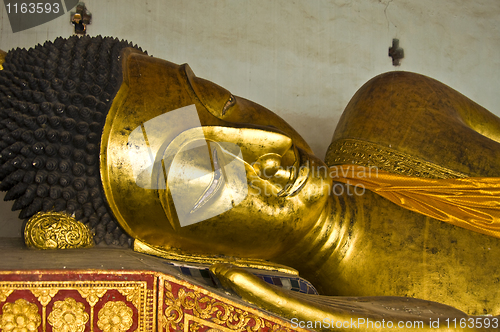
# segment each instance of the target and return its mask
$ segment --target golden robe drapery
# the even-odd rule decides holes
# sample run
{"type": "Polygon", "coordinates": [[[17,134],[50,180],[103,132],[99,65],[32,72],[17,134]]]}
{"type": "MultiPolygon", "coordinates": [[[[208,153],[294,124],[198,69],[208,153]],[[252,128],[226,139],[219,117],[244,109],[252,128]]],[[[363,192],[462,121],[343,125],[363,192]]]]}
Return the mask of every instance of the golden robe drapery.
{"type": "Polygon", "coordinates": [[[337,176],[333,180],[355,186],[362,187],[376,193],[402,207],[451,224],[487,235],[500,238],[500,178],[475,177],[446,179],[435,179],[405,176],[387,172],[377,169],[354,165],[332,166],[337,176]]]}

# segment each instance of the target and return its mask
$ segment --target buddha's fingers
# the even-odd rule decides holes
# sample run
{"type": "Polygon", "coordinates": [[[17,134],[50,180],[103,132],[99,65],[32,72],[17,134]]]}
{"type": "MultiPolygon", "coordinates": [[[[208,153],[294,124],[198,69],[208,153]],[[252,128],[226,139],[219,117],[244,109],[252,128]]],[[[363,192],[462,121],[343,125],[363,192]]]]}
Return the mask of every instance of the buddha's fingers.
{"type": "MultiPolygon", "coordinates": [[[[232,290],[248,302],[290,320],[293,328],[302,328],[320,331],[329,331],[333,329],[341,331],[349,331],[353,329],[360,331],[385,331],[390,329],[405,330],[411,326],[421,331],[472,331],[476,330],[487,331],[488,329],[470,328],[466,325],[476,327],[480,324],[469,323],[476,319],[482,320],[486,317],[473,318],[454,308],[434,302],[402,297],[341,297],[310,295],[287,290],[269,284],[242,268],[236,267],[230,264],[220,263],[211,266],[210,270],[219,280],[224,288],[232,290]]],[[[490,322],[496,317],[489,317],[490,322]]]]}

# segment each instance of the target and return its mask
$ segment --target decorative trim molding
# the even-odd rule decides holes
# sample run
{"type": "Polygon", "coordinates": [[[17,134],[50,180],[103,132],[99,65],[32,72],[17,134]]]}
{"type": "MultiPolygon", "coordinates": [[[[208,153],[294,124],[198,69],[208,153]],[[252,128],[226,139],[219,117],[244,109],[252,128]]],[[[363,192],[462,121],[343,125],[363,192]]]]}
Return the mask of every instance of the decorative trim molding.
{"type": "Polygon", "coordinates": [[[369,167],[375,167],[381,170],[397,174],[416,177],[445,179],[448,178],[464,178],[469,176],[466,174],[452,170],[416,157],[378,144],[355,139],[341,139],[331,143],[328,149],[326,157],[326,164],[329,166],[351,164],[369,167]]]}
{"type": "Polygon", "coordinates": [[[202,264],[211,265],[217,263],[230,263],[236,266],[241,267],[270,271],[275,271],[293,275],[299,275],[298,271],[290,267],[283,265],[267,261],[256,259],[241,258],[233,257],[216,257],[199,255],[187,254],[175,249],[167,250],[149,245],[139,240],[135,239],[134,242],[134,251],[163,258],[169,260],[188,262],[202,264]]]}
{"type": "MultiPolygon", "coordinates": [[[[132,325],[132,320],[137,331],[154,331],[154,306],[150,305],[156,301],[150,297],[156,298],[156,276],[152,273],[146,277],[139,273],[133,273],[106,271],[93,271],[89,272],[69,271],[64,272],[44,271],[14,271],[9,275],[8,271],[0,273],[0,293],[11,293],[0,302],[3,307],[9,303],[13,303],[21,298],[41,309],[41,322],[43,332],[47,331],[47,323],[51,325],[53,332],[67,323],[61,320],[57,312],[58,308],[75,308],[75,317],[80,317],[84,325],[89,321],[90,329],[84,331],[96,331],[100,320],[102,325],[111,328],[108,321],[118,321],[121,325],[116,327],[132,325]],[[122,302],[117,305],[108,305],[107,309],[102,313],[106,304],[112,302],[122,302]],[[40,276],[40,279],[49,279],[44,281],[29,281],[34,279],[34,275],[40,276]],[[113,312],[121,319],[107,319],[113,312]],[[130,310],[123,311],[123,306],[127,306],[130,310]],[[124,319],[130,319],[126,324],[122,324],[124,319]],[[7,281],[11,278],[18,281],[7,281]]],[[[78,324],[78,329],[74,326],[69,330],[83,331],[78,324]]],[[[0,315],[1,322],[6,317],[0,315]]]]}
{"type": "Polygon", "coordinates": [[[25,243],[29,247],[33,247],[39,249],[58,249],[81,248],[93,247],[93,238],[92,233],[89,228],[66,213],[60,212],[39,212],[29,219],[25,227],[24,234],[25,243]]]}
{"type": "Polygon", "coordinates": [[[281,318],[232,300],[208,289],[197,286],[164,273],[149,271],[73,270],[22,270],[17,271],[0,271],[0,294],[4,295],[0,300],[0,328],[4,331],[12,331],[25,321],[20,320],[16,323],[15,313],[21,307],[31,313],[27,322],[34,331],[62,331],[66,326],[76,331],[111,331],[172,332],[176,331],[193,332],[205,331],[218,332],[281,332],[308,331],[300,328],[293,328],[291,323],[281,318]],[[61,310],[70,315],[61,315],[61,310]],[[74,316],[76,320],[70,320],[74,316]]]}
{"type": "Polygon", "coordinates": [[[187,332],[204,331],[208,327],[208,331],[227,332],[245,331],[250,332],[282,332],[307,331],[300,328],[296,329],[292,328],[291,324],[280,319],[251,308],[243,306],[204,289],[192,286],[182,281],[175,281],[170,277],[160,278],[159,289],[158,332],[183,331],[187,332]]]}

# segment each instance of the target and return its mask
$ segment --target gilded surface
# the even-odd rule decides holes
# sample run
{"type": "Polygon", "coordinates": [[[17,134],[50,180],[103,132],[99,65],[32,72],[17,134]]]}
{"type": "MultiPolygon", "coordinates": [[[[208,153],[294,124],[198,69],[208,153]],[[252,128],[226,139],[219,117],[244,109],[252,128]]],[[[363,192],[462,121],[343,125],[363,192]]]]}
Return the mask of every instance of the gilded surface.
{"type": "Polygon", "coordinates": [[[79,288],[78,291],[83,298],[87,300],[87,301],[91,307],[94,307],[98,301],[102,298],[107,291],[107,289],[105,288],[91,287],[93,288],[79,288]]]}
{"type": "Polygon", "coordinates": [[[0,328],[6,332],[18,332],[22,331],[31,332],[38,331],[38,328],[41,322],[41,318],[38,312],[38,307],[34,304],[29,302],[24,299],[17,299],[14,303],[10,302],[3,305],[3,312],[0,318],[0,328]]]}
{"type": "Polygon", "coordinates": [[[214,294],[198,288],[190,286],[185,283],[180,282],[180,285],[175,282],[169,281],[170,278],[163,281],[164,286],[163,291],[160,295],[163,302],[163,309],[159,308],[159,313],[161,321],[160,325],[167,331],[197,331],[203,327],[208,327],[216,331],[229,332],[239,331],[258,332],[283,332],[302,331],[302,329],[292,329],[289,324],[283,324],[272,317],[252,309],[242,307],[226,299],[221,298],[214,294]]]}
{"type": "MultiPolygon", "coordinates": [[[[123,55],[123,82],[108,113],[101,143],[101,176],[109,205],[121,226],[135,239],[172,259],[172,252],[180,259],[221,256],[266,260],[293,267],[324,295],[415,297],[452,306],[469,314],[500,314],[500,292],[492,275],[496,274],[495,260],[500,254],[500,242],[496,239],[472,232],[401,207],[363,188],[336,183],[327,165],[314,155],[300,137],[283,121],[261,106],[232,95],[225,89],[195,76],[187,65],[182,66],[134,52],[123,55]],[[233,153],[233,159],[243,162],[245,177],[237,178],[239,191],[247,184],[248,193],[241,201],[233,200],[235,194],[224,183],[230,183],[225,167],[223,141],[240,147],[241,154],[233,153]],[[190,201],[180,207],[175,201],[176,189],[190,201]],[[194,218],[199,213],[207,218],[194,218]]],[[[360,89],[348,106],[339,123],[328,158],[330,163],[363,163],[401,174],[440,178],[475,176],[500,177],[500,119],[445,85],[416,73],[391,72],[379,76],[360,89]]]]}
{"type": "Polygon", "coordinates": [[[227,304],[208,297],[196,291],[186,291],[182,288],[178,290],[177,297],[172,294],[172,287],[170,283],[166,281],[165,286],[165,302],[166,306],[164,320],[164,326],[168,331],[171,328],[175,330],[179,329],[183,329],[184,325],[189,318],[184,316],[184,309],[192,310],[194,317],[205,319],[211,319],[215,324],[226,325],[229,329],[234,330],[259,331],[264,325],[262,319],[256,316],[227,304]],[[249,324],[251,320],[253,323],[251,328],[249,324]]]}
{"type": "Polygon", "coordinates": [[[205,331],[209,330],[227,332],[245,331],[254,332],[291,332],[304,330],[291,328],[291,324],[273,316],[233,301],[202,288],[162,273],[142,271],[89,271],[68,270],[63,273],[54,271],[3,271],[0,275],[0,289],[5,294],[10,293],[0,304],[4,307],[0,320],[2,331],[14,331],[18,328],[28,331],[87,331],[122,332],[134,330],[143,332],[164,331],[205,331]],[[115,278],[124,279],[144,279],[149,281],[131,280],[125,281],[109,280],[115,278]],[[46,281],[28,281],[34,278],[51,279],[46,281]]]}
{"type": "Polygon", "coordinates": [[[125,288],[119,289],[119,292],[126,297],[127,301],[130,301],[136,308],[140,308],[141,304],[141,302],[143,299],[142,289],[132,287],[130,288],[125,288]]]}
{"type": "Polygon", "coordinates": [[[0,70],[3,70],[3,66],[2,65],[5,61],[6,52],[5,52],[1,50],[0,51],[0,70]]]}
{"type": "Polygon", "coordinates": [[[35,289],[30,289],[33,294],[44,307],[48,305],[54,296],[58,293],[58,289],[44,288],[39,288],[35,289]]]}
{"type": "MultiPolygon", "coordinates": [[[[187,65],[180,66],[136,52],[123,53],[123,82],[108,113],[101,143],[101,174],[106,198],[116,218],[129,235],[145,243],[181,254],[181,258],[221,255],[274,261],[293,266],[317,285],[325,294],[415,297],[447,303],[471,314],[500,314],[496,259],[500,254],[500,243],[495,239],[470,232],[402,208],[369,192],[348,193],[349,186],[340,186],[341,194],[333,193],[331,177],[312,172],[326,166],[310,150],[300,136],[283,121],[264,108],[231,94],[226,90],[195,76],[187,65]],[[242,154],[233,154],[234,160],[241,160],[246,177],[232,187],[226,185],[227,178],[223,154],[229,155],[228,150],[221,147],[225,141],[241,147],[242,154]],[[183,210],[191,223],[183,223],[179,216],[180,206],[174,203],[175,184],[190,199],[183,210]],[[194,109],[195,117],[179,116],[178,121],[149,122],[155,119],[165,119],[169,112],[194,109]],[[250,183],[249,193],[237,201],[231,189],[241,192],[250,183]],[[196,152],[204,150],[210,154],[205,160],[196,152]],[[197,176],[197,171],[208,171],[211,176],[197,176]],[[201,142],[205,144],[200,150],[189,149],[201,142]],[[193,218],[197,215],[210,216],[206,218],[193,218]],[[199,123],[188,122],[195,118],[199,123]]],[[[334,134],[334,143],[327,160],[333,162],[364,163],[402,174],[439,178],[471,176],[500,177],[500,119],[445,85],[420,75],[401,72],[391,72],[377,77],[361,88],[347,107],[334,134]]],[[[166,300],[172,309],[165,317],[168,324],[181,324],[190,331],[199,329],[200,322],[186,323],[171,313],[200,319],[210,314],[211,323],[220,317],[237,317],[224,320],[225,328],[244,320],[243,311],[220,301],[205,300],[203,291],[172,287],[166,300]]],[[[74,242],[74,232],[48,222],[33,238],[47,248],[67,246],[59,243],[59,237],[72,236],[63,243],[74,242]]],[[[46,310],[51,310],[50,304],[63,290],[37,293],[41,287],[35,283],[32,292],[42,308],[42,330],[46,329],[46,310]]],[[[150,290],[139,293],[121,289],[114,294],[126,299],[134,311],[150,290]]],[[[91,321],[99,299],[99,294],[88,295],[91,321]]],[[[251,319],[247,327],[263,326],[257,319],[251,319]]],[[[13,294],[5,292],[1,295],[8,300],[13,294]]],[[[258,300],[267,299],[264,293],[258,300]]]]}
{"type": "Polygon", "coordinates": [[[368,167],[374,167],[392,173],[409,176],[440,179],[453,178],[460,178],[467,177],[467,175],[421,159],[402,152],[398,152],[392,148],[369,142],[355,139],[341,139],[331,143],[328,149],[325,162],[328,166],[352,164],[368,167]]]}
{"type": "Polygon", "coordinates": [[[12,289],[0,289],[0,302],[4,302],[6,301],[8,296],[15,290],[12,289]]]}
{"type": "Polygon", "coordinates": [[[163,248],[156,248],[148,245],[138,240],[134,240],[134,251],[164,258],[170,260],[189,262],[211,265],[217,263],[230,263],[237,266],[252,268],[269,271],[276,271],[293,275],[298,275],[298,271],[292,268],[282,265],[266,261],[254,259],[237,258],[229,257],[221,257],[184,254],[178,251],[162,249],[163,248]]]}
{"type": "MultiPolygon", "coordinates": [[[[433,302],[410,298],[392,297],[358,297],[324,296],[302,294],[273,286],[261,280],[243,269],[227,264],[217,264],[209,268],[221,282],[224,288],[234,291],[245,300],[267,310],[296,322],[302,322],[303,326],[308,322],[323,322],[318,326],[313,326],[315,330],[327,332],[339,327],[336,323],[357,322],[371,320],[380,321],[382,317],[388,327],[391,322],[395,326],[401,322],[422,322],[418,330],[427,331],[458,331],[453,327],[447,326],[443,319],[465,321],[476,319],[454,308],[433,302]],[[430,326],[430,322],[441,320],[440,326],[430,326]]],[[[461,326],[460,331],[497,331],[494,325],[491,329],[472,326],[461,326]]],[[[373,327],[364,324],[346,326],[361,331],[372,331],[373,327]]],[[[493,319],[497,326],[500,319],[500,315],[493,319]]]]}
{"type": "Polygon", "coordinates": [[[39,249],[59,249],[84,248],[93,246],[92,234],[90,230],[87,226],[73,218],[67,214],[62,212],[40,212],[29,219],[25,227],[24,234],[25,242],[28,247],[33,247],[39,249]]]}
{"type": "Polygon", "coordinates": [[[45,331],[46,329],[47,320],[46,309],[47,305],[52,301],[52,299],[59,291],[60,290],[56,289],[42,287],[40,288],[33,288],[31,289],[31,293],[37,298],[39,302],[42,306],[42,330],[45,331]]]}
{"type": "Polygon", "coordinates": [[[334,179],[341,183],[356,187],[360,187],[374,192],[399,206],[437,220],[441,221],[476,232],[500,239],[500,205],[491,202],[500,202],[500,182],[497,178],[479,177],[474,177],[439,179],[406,176],[375,169],[370,172],[370,168],[356,165],[341,165],[330,168],[340,175],[334,179]]]}
{"type": "MultiPolygon", "coordinates": [[[[211,322],[189,314],[185,314],[185,318],[186,324],[183,331],[188,332],[198,332],[204,327],[210,327],[206,332],[234,332],[234,329],[219,325],[211,322]]],[[[261,326],[259,330],[251,330],[254,331],[279,332],[291,332],[296,330],[294,330],[279,324],[274,324],[268,320],[264,320],[264,326],[261,326]]]]}
{"type": "Polygon", "coordinates": [[[332,142],[348,139],[374,143],[412,157],[418,160],[423,160],[469,176],[481,176],[496,177],[500,176],[498,161],[500,154],[497,147],[500,140],[500,118],[452,88],[434,79],[418,74],[400,71],[395,71],[376,76],[361,87],[354,95],[345,109],[335,129],[332,142]]]}
{"type": "MultiPolygon", "coordinates": [[[[42,326],[42,331],[46,331],[48,322],[54,331],[83,331],[88,321],[93,322],[97,320],[101,322],[102,330],[111,331],[119,331],[133,323],[137,326],[137,331],[155,331],[155,311],[156,288],[145,281],[106,281],[102,280],[96,281],[66,280],[68,274],[55,277],[63,280],[51,281],[5,281],[5,276],[10,275],[4,271],[1,276],[4,281],[0,281],[0,290],[13,296],[18,296],[28,289],[38,301],[42,314],[38,324],[42,326]],[[113,294],[113,292],[123,293],[130,306],[121,301],[116,301],[124,304],[115,303],[105,306],[109,301],[105,294],[113,294]],[[72,295],[54,302],[54,297],[69,294],[75,291],[82,296],[80,300],[72,295]],[[100,312],[94,313],[94,308],[101,302],[100,312]],[[85,309],[85,301],[89,304],[90,310],[85,309]],[[131,306],[136,309],[130,317],[131,306]]],[[[58,273],[53,271],[49,272],[37,271],[33,273],[39,276],[53,278],[58,273]]],[[[106,271],[110,277],[134,276],[134,274],[125,272],[117,273],[106,271]]],[[[72,276],[79,274],[79,278],[92,275],[92,273],[83,273],[76,271],[67,271],[72,276]]],[[[94,327],[91,323],[89,331],[94,331],[94,327]]],[[[19,272],[13,272],[13,275],[19,275],[19,272]]],[[[8,321],[12,316],[5,316],[8,321]]],[[[23,273],[29,275],[29,271],[23,273]]],[[[137,275],[142,279],[144,276],[137,275]]],[[[34,303],[35,309],[38,305],[34,303]]],[[[100,275],[101,271],[95,275],[100,275]]]]}
{"type": "Polygon", "coordinates": [[[124,302],[120,301],[108,301],[98,313],[98,322],[97,324],[100,329],[105,332],[124,332],[130,329],[132,325],[133,321],[133,314],[132,309],[127,306],[124,302]]]}
{"type": "Polygon", "coordinates": [[[119,223],[132,237],[151,246],[194,256],[222,256],[266,260],[284,251],[310,226],[307,222],[288,222],[289,215],[295,215],[296,219],[312,220],[321,213],[320,207],[328,193],[326,187],[317,193],[319,200],[313,199],[305,192],[299,190],[306,181],[312,185],[324,179],[309,177],[309,169],[321,161],[304,153],[312,153],[305,142],[288,124],[264,107],[235,96],[219,86],[195,76],[187,65],[178,65],[132,51],[123,55],[123,82],[108,113],[101,141],[101,176],[108,203],[119,223]],[[175,214],[171,193],[185,193],[189,198],[182,215],[193,223],[183,224],[176,203],[175,214]],[[222,162],[226,159],[238,160],[244,174],[240,177],[229,177],[230,163],[222,162]],[[245,233],[250,219],[254,227],[264,229],[271,224],[279,223],[276,227],[280,232],[245,233]],[[273,165],[278,160],[283,161],[283,169],[276,168],[264,175],[258,165],[273,165]],[[209,157],[203,160],[194,147],[204,144],[211,149],[209,157]],[[241,149],[241,154],[230,154],[223,143],[229,143],[241,149]],[[266,204],[273,205],[273,213],[259,213],[266,204]],[[233,216],[230,221],[219,217],[222,210],[233,216]],[[203,222],[202,216],[211,215],[213,223],[203,222]],[[301,168],[301,172],[287,171],[287,166],[301,168]],[[197,177],[197,170],[215,175],[197,177]],[[175,155],[171,164],[168,157],[171,153],[175,155]],[[194,158],[181,158],[185,153],[194,158]],[[187,178],[175,177],[170,174],[178,174],[187,178]],[[248,129],[247,123],[256,124],[248,129]],[[214,227],[219,222],[226,224],[214,227]],[[153,99],[150,91],[155,91],[153,99]],[[164,181],[170,176],[172,181],[164,181]],[[241,191],[246,188],[247,194],[241,191]]]}
{"type": "Polygon", "coordinates": [[[47,319],[52,327],[52,331],[57,332],[83,332],[85,329],[85,325],[89,319],[89,314],[85,312],[85,307],[83,303],[79,302],[72,298],[69,297],[64,299],[64,301],[56,301],[53,306],[52,310],[47,319]]]}

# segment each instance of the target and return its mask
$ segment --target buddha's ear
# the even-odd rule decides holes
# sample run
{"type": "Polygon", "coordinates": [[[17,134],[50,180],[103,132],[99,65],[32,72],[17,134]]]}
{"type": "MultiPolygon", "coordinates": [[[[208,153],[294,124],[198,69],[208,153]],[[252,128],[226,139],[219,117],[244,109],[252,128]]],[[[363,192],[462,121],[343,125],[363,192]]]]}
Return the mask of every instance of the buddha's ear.
{"type": "Polygon", "coordinates": [[[234,98],[229,91],[212,82],[196,76],[188,64],[183,64],[182,66],[186,74],[190,86],[204,107],[213,115],[220,119],[222,118],[224,108],[230,98],[234,98]]]}

